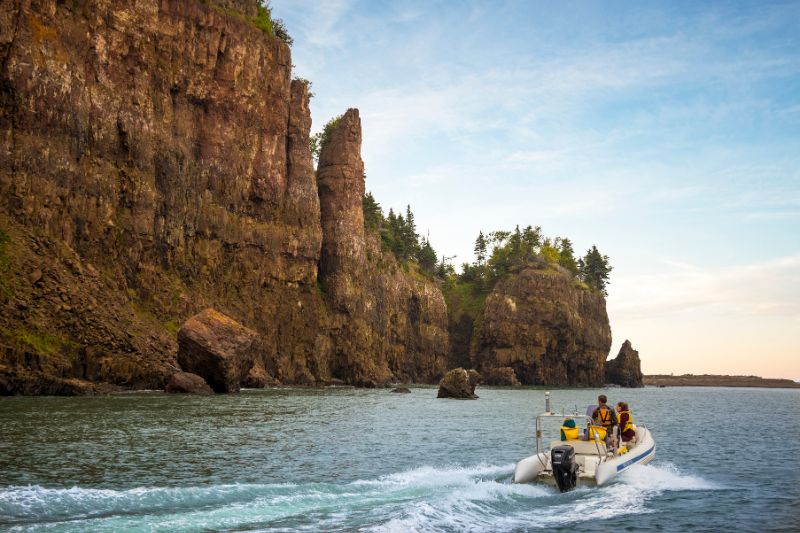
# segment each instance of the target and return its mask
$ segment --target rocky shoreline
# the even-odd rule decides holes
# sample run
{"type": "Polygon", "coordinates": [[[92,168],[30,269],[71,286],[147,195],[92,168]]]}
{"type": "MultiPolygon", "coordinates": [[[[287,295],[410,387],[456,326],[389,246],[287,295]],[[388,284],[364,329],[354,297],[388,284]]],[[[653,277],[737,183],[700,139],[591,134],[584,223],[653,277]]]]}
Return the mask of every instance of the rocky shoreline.
{"type": "Polygon", "coordinates": [[[749,387],[772,388],[800,388],[800,383],[787,379],[762,378],[757,376],[706,375],[698,375],[687,374],[683,375],[644,375],[644,384],[648,386],[669,387],[749,387]]]}

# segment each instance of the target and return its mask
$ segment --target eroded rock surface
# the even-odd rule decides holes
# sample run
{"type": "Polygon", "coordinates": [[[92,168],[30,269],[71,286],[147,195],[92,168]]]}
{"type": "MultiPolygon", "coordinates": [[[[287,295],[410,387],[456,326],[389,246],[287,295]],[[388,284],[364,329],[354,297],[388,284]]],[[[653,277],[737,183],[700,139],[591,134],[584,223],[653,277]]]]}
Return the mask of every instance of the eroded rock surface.
{"type": "Polygon", "coordinates": [[[501,386],[518,386],[521,384],[517,377],[513,368],[509,367],[489,367],[483,369],[481,373],[484,383],[488,385],[501,386]]]}
{"type": "Polygon", "coordinates": [[[475,393],[475,389],[481,379],[480,374],[472,369],[468,371],[462,368],[458,368],[448,371],[440,381],[437,397],[442,398],[467,399],[477,399],[478,397],[475,393]]]}
{"type": "Polygon", "coordinates": [[[357,111],[348,112],[347,127],[324,154],[320,182],[330,189],[321,196],[330,208],[321,218],[320,197],[308,141],[311,124],[307,84],[292,79],[290,47],[256,27],[249,18],[256,13],[256,0],[140,2],[93,0],[78,2],[5,0],[0,9],[0,303],[0,393],[79,393],[86,383],[106,383],[126,388],[163,388],[176,367],[178,325],[206,307],[220,308],[261,335],[255,360],[267,376],[282,383],[311,385],[341,380],[351,384],[382,384],[388,381],[435,381],[442,374],[447,344],[447,323],[443,297],[434,283],[404,273],[374,235],[364,235],[361,202],[363,170],[358,149],[361,134],[357,111]],[[326,253],[322,259],[323,225],[326,229],[326,253]]]}
{"type": "Polygon", "coordinates": [[[503,367],[511,368],[521,384],[573,385],[601,385],[604,381],[604,363],[611,345],[611,333],[604,298],[600,293],[579,287],[569,276],[550,268],[525,268],[500,280],[486,299],[479,328],[474,341],[472,359],[479,370],[503,367]]]}
{"type": "Polygon", "coordinates": [[[630,341],[626,340],[621,347],[619,352],[616,358],[605,363],[605,379],[606,383],[615,384],[625,387],[644,387],[644,378],[641,368],[641,363],[638,352],[633,349],[630,341]]]}
{"type": "Polygon", "coordinates": [[[239,392],[241,383],[253,366],[258,336],[256,332],[245,327],[229,317],[213,309],[207,309],[184,322],[178,333],[178,362],[183,370],[201,376],[215,392],[239,392]]]}
{"type": "Polygon", "coordinates": [[[365,190],[363,162],[361,158],[361,126],[358,111],[351,108],[343,115],[320,154],[318,175],[323,237],[320,276],[326,300],[331,310],[332,373],[350,383],[362,386],[381,385],[392,381],[415,382],[432,382],[443,373],[448,346],[446,305],[442,293],[431,280],[407,275],[399,266],[392,255],[381,250],[380,236],[364,232],[362,198],[365,190]]]}

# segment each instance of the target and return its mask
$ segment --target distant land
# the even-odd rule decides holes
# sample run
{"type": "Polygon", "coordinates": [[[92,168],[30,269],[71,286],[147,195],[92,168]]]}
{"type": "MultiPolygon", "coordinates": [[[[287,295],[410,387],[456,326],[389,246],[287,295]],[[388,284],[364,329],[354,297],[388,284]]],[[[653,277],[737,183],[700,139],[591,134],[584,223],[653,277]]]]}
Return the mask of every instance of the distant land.
{"type": "Polygon", "coordinates": [[[787,379],[777,379],[763,378],[756,376],[745,376],[711,375],[706,374],[700,375],[685,374],[683,375],[644,375],[644,384],[654,386],[696,386],[719,387],[753,387],[776,388],[800,388],[800,383],[787,379]]]}

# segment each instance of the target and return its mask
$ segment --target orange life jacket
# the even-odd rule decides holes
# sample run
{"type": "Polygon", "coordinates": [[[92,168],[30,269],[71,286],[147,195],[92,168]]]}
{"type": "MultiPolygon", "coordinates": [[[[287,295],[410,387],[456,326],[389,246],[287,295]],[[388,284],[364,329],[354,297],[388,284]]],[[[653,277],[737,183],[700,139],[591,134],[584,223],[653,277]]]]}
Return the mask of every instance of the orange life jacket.
{"type": "Polygon", "coordinates": [[[610,408],[606,405],[600,405],[597,410],[597,419],[599,422],[599,424],[606,428],[611,427],[612,423],[612,412],[610,408]]]}

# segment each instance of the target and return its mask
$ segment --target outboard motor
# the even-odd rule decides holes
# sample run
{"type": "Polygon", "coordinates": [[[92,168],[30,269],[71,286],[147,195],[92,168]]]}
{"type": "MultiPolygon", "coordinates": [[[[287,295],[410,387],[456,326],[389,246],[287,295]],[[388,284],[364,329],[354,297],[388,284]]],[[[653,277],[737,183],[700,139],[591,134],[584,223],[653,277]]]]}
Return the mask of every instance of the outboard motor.
{"type": "Polygon", "coordinates": [[[566,492],[574,489],[577,483],[578,465],[576,461],[574,448],[569,445],[561,445],[554,447],[551,451],[551,463],[553,475],[560,492],[566,492]]]}

